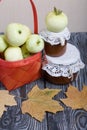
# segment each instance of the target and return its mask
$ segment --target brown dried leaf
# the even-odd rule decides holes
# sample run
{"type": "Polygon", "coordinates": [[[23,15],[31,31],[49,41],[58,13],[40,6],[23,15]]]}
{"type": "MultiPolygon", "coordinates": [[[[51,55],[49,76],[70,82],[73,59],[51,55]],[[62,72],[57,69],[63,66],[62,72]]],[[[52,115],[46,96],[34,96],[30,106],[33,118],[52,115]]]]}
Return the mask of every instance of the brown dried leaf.
{"type": "Polygon", "coordinates": [[[87,110],[87,86],[84,86],[82,90],[83,91],[80,91],[76,88],[74,86],[70,86],[68,89],[67,93],[66,91],[67,98],[65,99],[61,99],[62,102],[73,109],[82,109],[82,108],[86,110],[87,110]]]}
{"type": "Polygon", "coordinates": [[[5,105],[6,107],[6,105],[9,106],[13,106],[18,104],[16,102],[13,95],[10,95],[8,90],[0,90],[0,118],[5,110],[6,111],[5,105]]]}
{"type": "Polygon", "coordinates": [[[62,111],[63,109],[58,102],[58,101],[53,100],[52,97],[53,97],[61,91],[57,89],[47,89],[49,88],[43,89],[38,89],[40,88],[36,85],[37,86],[34,86],[32,90],[30,90],[32,91],[28,93],[28,100],[24,101],[22,104],[22,112],[24,113],[28,113],[33,117],[40,121],[42,121],[44,117],[46,111],[50,112],[55,113],[58,111],[62,111]]]}

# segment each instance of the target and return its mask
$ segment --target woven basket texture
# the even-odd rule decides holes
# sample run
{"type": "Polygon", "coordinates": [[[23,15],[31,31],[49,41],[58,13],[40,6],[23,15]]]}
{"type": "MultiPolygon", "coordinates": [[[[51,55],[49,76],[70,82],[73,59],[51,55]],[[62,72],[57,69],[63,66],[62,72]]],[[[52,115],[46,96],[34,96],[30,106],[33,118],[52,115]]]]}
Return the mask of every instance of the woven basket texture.
{"type": "Polygon", "coordinates": [[[41,53],[42,52],[38,53],[30,57],[23,60],[12,62],[6,61],[2,59],[0,59],[0,80],[6,88],[6,89],[11,90],[15,89],[24,85],[25,84],[29,83],[35,80],[40,78],[41,76],[41,53]]]}

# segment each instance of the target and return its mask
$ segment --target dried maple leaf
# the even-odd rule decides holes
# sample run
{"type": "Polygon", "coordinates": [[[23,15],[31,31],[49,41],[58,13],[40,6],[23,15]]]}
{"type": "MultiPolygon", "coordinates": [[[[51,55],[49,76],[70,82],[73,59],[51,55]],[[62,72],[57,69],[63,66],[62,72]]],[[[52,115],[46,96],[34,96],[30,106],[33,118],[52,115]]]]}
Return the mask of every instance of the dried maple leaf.
{"type": "Polygon", "coordinates": [[[58,111],[62,111],[63,109],[58,102],[58,101],[53,100],[52,97],[53,97],[61,91],[57,89],[47,89],[49,88],[43,89],[38,89],[40,88],[36,85],[37,86],[34,86],[32,90],[30,90],[32,91],[28,93],[28,100],[24,101],[22,104],[22,112],[24,113],[28,113],[33,117],[40,121],[42,121],[44,117],[46,111],[50,112],[55,113],[58,111]]]}
{"type": "Polygon", "coordinates": [[[5,105],[6,107],[6,105],[9,106],[13,106],[18,104],[16,102],[13,95],[10,95],[8,90],[0,90],[0,118],[5,110],[6,111],[5,105]]]}
{"type": "Polygon", "coordinates": [[[76,88],[74,86],[70,86],[68,89],[67,93],[66,91],[67,98],[65,99],[61,99],[62,102],[73,109],[82,109],[82,108],[86,110],[87,110],[87,86],[84,86],[82,90],[83,91],[80,91],[76,88]]]}

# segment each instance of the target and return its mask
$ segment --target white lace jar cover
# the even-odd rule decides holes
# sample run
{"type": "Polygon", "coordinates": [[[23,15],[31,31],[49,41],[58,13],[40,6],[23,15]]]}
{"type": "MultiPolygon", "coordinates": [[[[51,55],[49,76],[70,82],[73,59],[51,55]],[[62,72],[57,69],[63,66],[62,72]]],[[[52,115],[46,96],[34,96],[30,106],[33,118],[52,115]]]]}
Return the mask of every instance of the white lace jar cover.
{"type": "Polygon", "coordinates": [[[52,45],[56,45],[61,44],[63,47],[65,44],[65,40],[69,40],[70,38],[70,33],[67,27],[62,31],[57,33],[51,32],[47,30],[44,30],[39,33],[39,34],[43,40],[51,44],[52,45]]]}
{"type": "Polygon", "coordinates": [[[67,43],[67,49],[65,54],[59,57],[51,57],[46,55],[47,63],[45,64],[43,64],[42,69],[44,70],[50,75],[54,77],[59,77],[61,76],[70,78],[73,77],[73,73],[76,73],[80,71],[80,69],[84,68],[84,64],[81,60],[80,58],[80,54],[78,50],[75,46],[70,44],[71,43],[67,43]]]}

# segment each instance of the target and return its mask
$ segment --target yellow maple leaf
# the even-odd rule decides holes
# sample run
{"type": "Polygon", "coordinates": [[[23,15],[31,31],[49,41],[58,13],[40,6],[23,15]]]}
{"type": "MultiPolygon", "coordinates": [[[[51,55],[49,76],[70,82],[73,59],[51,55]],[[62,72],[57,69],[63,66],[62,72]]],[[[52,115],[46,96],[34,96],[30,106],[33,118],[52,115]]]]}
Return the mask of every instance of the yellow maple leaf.
{"type": "Polygon", "coordinates": [[[18,104],[16,102],[13,95],[10,95],[8,90],[0,90],[0,118],[5,110],[6,112],[6,106],[5,108],[6,104],[8,106],[13,106],[18,104]]]}
{"type": "Polygon", "coordinates": [[[72,108],[73,109],[82,109],[82,108],[86,110],[87,110],[87,86],[84,86],[82,90],[83,91],[79,91],[76,87],[72,86],[69,86],[67,93],[66,91],[67,98],[63,99],[60,100],[66,105],[72,108]]]}
{"type": "Polygon", "coordinates": [[[33,117],[40,121],[42,121],[44,117],[46,111],[50,112],[55,113],[58,111],[62,111],[63,110],[62,106],[60,106],[59,102],[52,99],[54,96],[60,92],[60,90],[56,89],[47,89],[49,88],[43,89],[39,89],[39,88],[36,84],[31,91],[31,92],[28,93],[28,100],[24,101],[22,104],[22,112],[24,113],[28,113],[33,117]]]}

